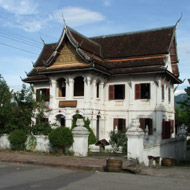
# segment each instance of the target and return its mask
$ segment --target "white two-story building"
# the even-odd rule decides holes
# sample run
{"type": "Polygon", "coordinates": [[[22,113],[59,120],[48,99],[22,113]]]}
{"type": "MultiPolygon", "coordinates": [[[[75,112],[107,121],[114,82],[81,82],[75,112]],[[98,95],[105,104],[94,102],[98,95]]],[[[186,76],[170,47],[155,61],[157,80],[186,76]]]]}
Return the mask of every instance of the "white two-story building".
{"type": "Polygon", "coordinates": [[[174,106],[174,84],[182,83],[179,78],[177,53],[176,44],[176,26],[136,32],[93,37],[89,38],[79,33],[67,26],[66,25],[58,42],[53,44],[45,44],[42,51],[33,68],[28,74],[27,78],[22,80],[33,85],[36,94],[42,94],[46,97],[50,110],[47,116],[49,122],[71,127],[73,115],[77,113],[89,118],[91,122],[91,127],[98,139],[109,139],[109,132],[117,128],[118,130],[125,131],[130,125],[133,118],[138,118],[140,122],[140,126],[144,131],[147,127],[149,135],[161,139],[165,139],[175,135],[174,106]]]}

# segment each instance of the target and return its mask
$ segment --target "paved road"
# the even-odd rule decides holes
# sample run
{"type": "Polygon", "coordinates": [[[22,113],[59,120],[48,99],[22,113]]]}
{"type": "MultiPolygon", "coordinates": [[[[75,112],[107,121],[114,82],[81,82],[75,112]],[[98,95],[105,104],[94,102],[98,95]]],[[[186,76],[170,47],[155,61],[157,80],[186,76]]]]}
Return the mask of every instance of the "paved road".
{"type": "Polygon", "coordinates": [[[63,190],[120,190],[153,190],[151,189],[158,190],[190,190],[190,179],[186,178],[183,179],[162,177],[156,177],[137,175],[122,173],[106,173],[96,172],[98,173],[76,171],[61,169],[51,168],[29,165],[16,164],[4,163],[0,162],[0,190],[63,190]]]}

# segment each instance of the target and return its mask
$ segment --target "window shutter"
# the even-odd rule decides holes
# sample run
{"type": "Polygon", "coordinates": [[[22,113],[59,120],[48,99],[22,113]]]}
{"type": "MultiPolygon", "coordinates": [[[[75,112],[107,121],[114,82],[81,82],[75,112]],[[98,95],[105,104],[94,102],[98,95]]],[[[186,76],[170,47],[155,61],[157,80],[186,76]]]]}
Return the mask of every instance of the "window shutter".
{"type": "Polygon", "coordinates": [[[150,120],[149,118],[149,135],[153,135],[153,127],[152,123],[153,123],[151,118],[150,120]]]}
{"type": "Polygon", "coordinates": [[[109,88],[109,100],[113,100],[114,98],[114,85],[110,85],[109,88]]]}
{"type": "Polygon", "coordinates": [[[125,85],[123,85],[123,99],[125,99],[125,85]]]}
{"type": "Polygon", "coordinates": [[[140,124],[140,128],[145,132],[145,119],[144,118],[140,118],[139,120],[140,124]]]}
{"type": "Polygon", "coordinates": [[[165,119],[163,119],[162,122],[162,139],[165,139],[165,119]]]}
{"type": "Polygon", "coordinates": [[[40,89],[37,89],[36,92],[36,101],[39,101],[40,95],[40,89]]]}
{"type": "Polygon", "coordinates": [[[126,130],[126,121],[127,120],[123,119],[123,122],[122,125],[123,123],[122,130],[124,133],[126,130]]]}
{"type": "Polygon", "coordinates": [[[50,97],[50,89],[46,89],[46,100],[49,101],[50,97]]]}
{"type": "Polygon", "coordinates": [[[170,128],[172,134],[174,131],[174,120],[170,120],[170,128]]]}
{"type": "Polygon", "coordinates": [[[141,85],[139,84],[135,84],[135,99],[141,99],[141,85]]]}
{"type": "Polygon", "coordinates": [[[58,97],[62,97],[62,80],[59,80],[58,85],[58,97]]]}
{"type": "Polygon", "coordinates": [[[116,125],[117,127],[117,129],[118,131],[119,119],[114,118],[113,126],[113,130],[115,130],[116,125]]]}

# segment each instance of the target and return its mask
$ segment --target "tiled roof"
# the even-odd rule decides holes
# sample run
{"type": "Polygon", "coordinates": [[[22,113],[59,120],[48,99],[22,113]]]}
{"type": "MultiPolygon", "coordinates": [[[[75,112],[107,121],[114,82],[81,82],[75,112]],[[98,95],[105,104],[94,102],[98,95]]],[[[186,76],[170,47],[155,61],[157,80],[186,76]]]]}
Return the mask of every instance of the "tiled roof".
{"type": "MultiPolygon", "coordinates": [[[[74,30],[68,27],[65,30],[62,35],[66,35],[61,37],[59,43],[49,44],[45,44],[43,49],[39,57],[34,65],[34,69],[28,74],[28,78],[24,80],[25,82],[30,81],[37,76],[35,80],[40,80],[45,79],[45,74],[49,74],[55,72],[66,72],[71,70],[75,71],[90,68],[90,70],[96,70],[101,71],[110,75],[119,74],[127,74],[139,72],[140,73],[144,72],[159,71],[163,71],[163,65],[165,65],[165,60],[166,56],[170,53],[171,46],[175,39],[175,26],[170,27],[151,30],[137,32],[103,36],[87,38],[74,30]],[[58,66],[53,65],[54,62],[59,54],[60,48],[64,47],[64,40],[72,40],[70,41],[76,49],[76,51],[83,59],[85,64],[65,64],[58,66]],[[39,75],[42,75],[41,79],[39,75]]],[[[172,68],[173,73],[172,74],[178,77],[177,72],[178,67],[176,61],[175,64],[172,68]]]]}

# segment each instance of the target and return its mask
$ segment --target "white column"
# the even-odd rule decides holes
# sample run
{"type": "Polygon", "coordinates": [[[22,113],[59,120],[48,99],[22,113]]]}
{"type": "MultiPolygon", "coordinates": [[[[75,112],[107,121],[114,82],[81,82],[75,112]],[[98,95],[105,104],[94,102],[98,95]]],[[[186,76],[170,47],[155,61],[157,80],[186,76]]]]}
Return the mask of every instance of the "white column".
{"type": "Polygon", "coordinates": [[[57,87],[57,83],[55,79],[51,79],[50,92],[50,107],[51,109],[55,109],[56,107],[56,95],[57,87]]]}
{"type": "Polygon", "coordinates": [[[95,80],[93,80],[92,85],[92,90],[93,88],[92,93],[92,97],[93,101],[96,101],[96,88],[97,86],[96,85],[97,81],[95,80]]]}
{"type": "Polygon", "coordinates": [[[69,78],[67,82],[66,80],[66,100],[72,100],[73,98],[74,86],[74,82],[73,78],[69,78]]]}
{"type": "Polygon", "coordinates": [[[99,90],[101,102],[104,102],[104,82],[100,82],[99,86],[99,90]]]}
{"type": "Polygon", "coordinates": [[[86,103],[90,103],[91,101],[91,78],[89,77],[87,77],[85,83],[84,81],[85,92],[84,96],[85,100],[86,103]]]}

